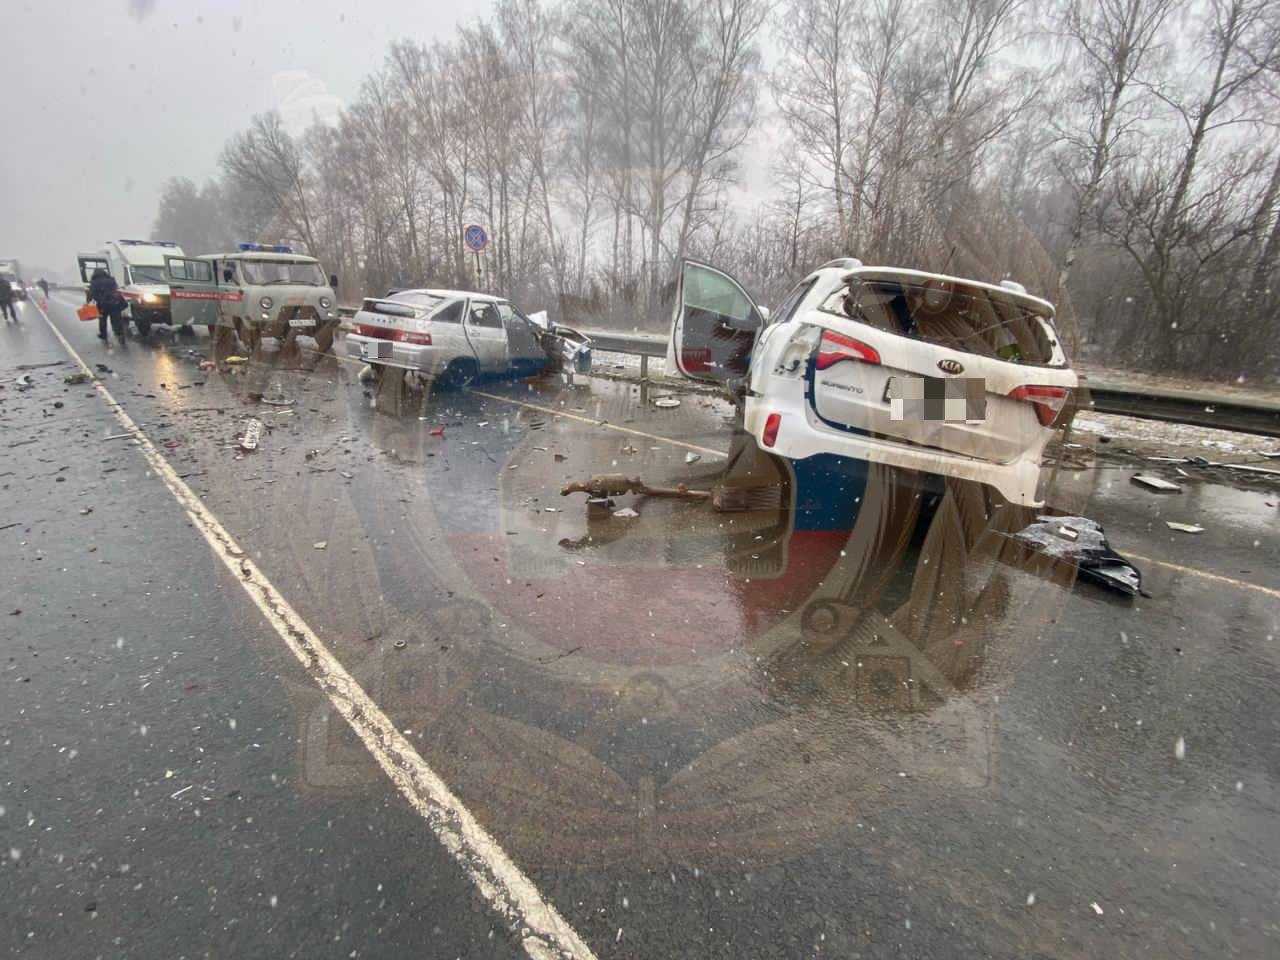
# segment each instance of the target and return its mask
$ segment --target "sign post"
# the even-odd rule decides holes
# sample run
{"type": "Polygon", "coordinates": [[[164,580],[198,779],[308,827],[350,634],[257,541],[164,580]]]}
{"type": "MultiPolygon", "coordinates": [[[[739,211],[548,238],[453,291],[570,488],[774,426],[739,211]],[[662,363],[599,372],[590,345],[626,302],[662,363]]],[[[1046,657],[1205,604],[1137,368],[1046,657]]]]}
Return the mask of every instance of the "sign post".
{"type": "Polygon", "coordinates": [[[477,286],[482,285],[482,272],[480,264],[480,254],[487,246],[487,234],[479,224],[471,224],[464,229],[464,245],[474,254],[477,286]]]}

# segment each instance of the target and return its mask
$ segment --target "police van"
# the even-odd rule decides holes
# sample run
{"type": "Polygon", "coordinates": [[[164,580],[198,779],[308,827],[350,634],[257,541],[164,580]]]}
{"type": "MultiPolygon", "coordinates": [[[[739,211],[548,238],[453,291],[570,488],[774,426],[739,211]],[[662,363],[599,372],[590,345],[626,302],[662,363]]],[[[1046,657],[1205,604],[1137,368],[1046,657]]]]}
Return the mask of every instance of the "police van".
{"type": "Polygon", "coordinates": [[[337,332],[339,319],[334,288],[337,278],[326,275],[318,259],[297,253],[285,244],[240,243],[235,252],[190,258],[179,254],[164,257],[164,278],[170,291],[170,307],[176,323],[207,325],[212,336],[218,328],[234,330],[242,345],[249,350],[281,348],[294,344],[299,336],[313,337],[321,353],[330,349],[337,332]]]}
{"type": "Polygon", "coordinates": [[[114,278],[129,306],[127,317],[133,320],[140,335],[146,335],[153,324],[182,323],[173,319],[170,307],[170,291],[165,278],[165,261],[167,257],[183,257],[185,252],[175,242],[120,239],[106,242],[101,250],[95,253],[80,254],[77,259],[82,280],[87,287],[95,270],[103,268],[114,278]]]}

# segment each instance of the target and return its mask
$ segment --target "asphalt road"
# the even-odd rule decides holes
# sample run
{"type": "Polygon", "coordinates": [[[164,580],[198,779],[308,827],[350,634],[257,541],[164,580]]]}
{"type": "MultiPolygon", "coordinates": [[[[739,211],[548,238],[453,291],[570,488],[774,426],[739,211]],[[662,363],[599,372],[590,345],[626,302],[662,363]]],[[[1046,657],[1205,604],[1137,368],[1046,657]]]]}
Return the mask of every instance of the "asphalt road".
{"type": "MultiPolygon", "coordinates": [[[[1052,505],[1096,519],[1144,572],[1146,596],[1123,601],[1015,548],[1007,538],[1029,519],[972,488],[839,461],[785,464],[734,443],[728,406],[695,392],[665,410],[635,383],[601,377],[476,385],[464,393],[421,398],[389,382],[371,391],[334,358],[268,356],[224,372],[201,370],[205,333],[105,349],[58,296],[49,317],[149,441],[458,802],[534,889],[599,957],[1259,957],[1280,953],[1280,713],[1278,492],[1183,479],[1184,493],[1160,497],[1129,484],[1132,466],[1091,460],[1056,477],[1052,505]],[[590,516],[582,494],[561,497],[560,485],[605,472],[696,489],[729,486],[750,509],[726,514],[697,502],[617,495],[638,517],[590,516]],[[249,415],[268,426],[256,453],[235,446],[249,415]],[[1198,521],[1204,534],[1175,533],[1164,521],[1198,521]]],[[[297,657],[231,573],[96,387],[64,383],[78,368],[32,304],[0,332],[0,637],[5,695],[0,698],[0,922],[10,956],[489,957],[538,952],[447,832],[394,782],[338,711],[333,685],[297,657]]]]}

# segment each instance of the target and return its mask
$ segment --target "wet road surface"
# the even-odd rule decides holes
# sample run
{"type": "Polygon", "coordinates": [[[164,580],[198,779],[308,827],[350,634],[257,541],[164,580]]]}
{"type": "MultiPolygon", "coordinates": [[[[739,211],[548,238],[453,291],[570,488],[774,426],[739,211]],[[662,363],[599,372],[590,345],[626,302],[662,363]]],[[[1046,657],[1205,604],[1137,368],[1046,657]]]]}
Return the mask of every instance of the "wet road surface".
{"type": "MultiPolygon", "coordinates": [[[[422,398],[389,381],[370,389],[333,358],[270,356],[226,372],[201,370],[205,333],[105,349],[56,295],[49,316],[149,439],[419,754],[598,957],[1266,956],[1280,949],[1279,723],[1277,492],[1186,481],[1184,494],[1163,497],[1132,487],[1124,464],[1061,470],[1052,504],[1094,518],[1143,571],[1148,596],[1125,602],[1018,551],[1007,538],[1027,521],[978,489],[836,460],[785,464],[733,439],[731,408],[712,396],[681,392],[677,409],[653,406],[665,390],[602,377],[478,384],[463,393],[422,398]],[[604,472],[701,489],[727,484],[750,509],[727,513],[682,500],[614,497],[639,517],[590,516],[582,494],[560,497],[560,485],[604,472]],[[249,415],[268,426],[257,453],[235,446],[249,415]],[[1204,535],[1177,534],[1164,521],[1200,522],[1204,535]]],[[[211,551],[93,386],[63,384],[76,368],[32,304],[0,334],[4,684],[0,707],[4,927],[12,956],[519,956],[523,932],[494,911],[211,551]]]]}

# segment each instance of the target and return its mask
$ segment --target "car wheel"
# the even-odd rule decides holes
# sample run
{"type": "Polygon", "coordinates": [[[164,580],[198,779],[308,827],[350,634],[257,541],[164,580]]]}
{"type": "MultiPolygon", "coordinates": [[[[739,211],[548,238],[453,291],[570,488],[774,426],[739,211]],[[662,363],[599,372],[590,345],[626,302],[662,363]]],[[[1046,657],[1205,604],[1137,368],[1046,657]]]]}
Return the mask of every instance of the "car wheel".
{"type": "Polygon", "coordinates": [[[460,390],[474,380],[478,374],[478,366],[474,360],[464,358],[451,361],[437,383],[443,390],[450,391],[460,390]]]}

